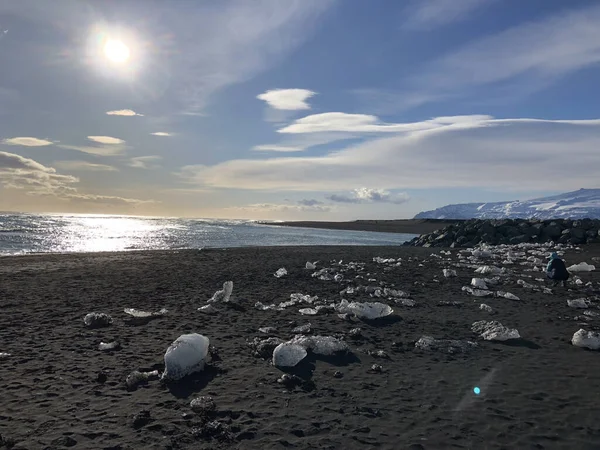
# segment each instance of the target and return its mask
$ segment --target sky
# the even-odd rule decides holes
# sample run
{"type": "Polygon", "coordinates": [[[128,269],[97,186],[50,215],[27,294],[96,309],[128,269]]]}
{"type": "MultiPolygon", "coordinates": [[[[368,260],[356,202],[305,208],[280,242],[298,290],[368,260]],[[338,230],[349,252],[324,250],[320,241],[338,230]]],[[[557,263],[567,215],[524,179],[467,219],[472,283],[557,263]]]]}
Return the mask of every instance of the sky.
{"type": "Polygon", "coordinates": [[[53,0],[51,9],[48,0],[0,0],[0,211],[91,213],[272,220],[335,220],[411,218],[418,212],[454,203],[523,200],[579,189],[600,187],[600,3],[596,0],[370,0],[176,0],[53,0]]]}

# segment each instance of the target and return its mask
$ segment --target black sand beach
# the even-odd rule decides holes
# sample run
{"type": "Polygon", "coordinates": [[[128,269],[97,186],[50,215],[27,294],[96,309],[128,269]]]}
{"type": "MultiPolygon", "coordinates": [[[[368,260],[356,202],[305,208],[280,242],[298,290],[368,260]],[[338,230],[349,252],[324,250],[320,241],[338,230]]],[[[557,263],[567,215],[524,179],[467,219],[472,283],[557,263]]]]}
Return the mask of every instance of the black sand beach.
{"type": "Polygon", "coordinates": [[[433,232],[459,221],[453,220],[423,219],[399,219],[397,220],[361,220],[341,222],[311,221],[293,221],[269,223],[269,225],[327,229],[338,230],[365,231],[416,234],[424,234],[433,232]]]}
{"type": "MultiPolygon", "coordinates": [[[[41,255],[0,258],[0,351],[11,355],[0,360],[0,448],[29,449],[189,449],[194,448],[291,449],[600,449],[600,353],[571,346],[570,339],[579,328],[599,330],[600,319],[592,316],[581,326],[581,311],[567,307],[566,300],[596,295],[600,284],[600,270],[580,274],[581,279],[594,285],[554,289],[553,295],[530,291],[516,284],[523,270],[519,265],[511,266],[515,273],[498,288],[518,295],[522,301],[469,297],[460,289],[476,276],[471,268],[457,268],[458,278],[444,279],[442,269],[455,265],[434,256],[442,249],[394,247],[302,247],[187,251],[163,251],[73,255],[41,255]],[[385,283],[410,293],[416,307],[391,304],[398,318],[377,323],[343,320],[335,314],[302,317],[295,306],[282,311],[259,311],[252,306],[257,302],[279,304],[298,292],[338,302],[346,282],[317,280],[303,265],[319,259],[321,268],[339,260],[367,262],[363,284],[385,283]],[[312,334],[344,336],[354,356],[343,360],[308,359],[297,370],[304,383],[290,390],[276,382],[282,373],[267,360],[254,357],[246,341],[263,336],[258,327],[278,327],[274,335],[286,340],[294,336],[293,327],[311,322],[312,334]],[[219,353],[202,373],[169,387],[155,380],[132,391],[125,389],[125,377],[134,370],[163,370],[163,352],[180,334],[197,332],[206,335],[219,353]],[[480,341],[470,330],[472,322],[483,319],[494,320],[518,329],[523,339],[506,343],[480,341]],[[439,338],[476,340],[480,347],[466,354],[416,351],[413,344],[424,334],[439,338]],[[212,396],[218,408],[212,418],[222,424],[222,432],[209,437],[202,418],[190,411],[190,400],[201,395],[212,396]],[[217,305],[220,312],[212,317],[197,311],[227,279],[234,282],[235,305],[217,305]],[[167,308],[168,314],[144,325],[126,324],[123,307],[152,311],[167,308]],[[82,317],[93,311],[109,313],[115,321],[107,328],[92,330],[85,328],[82,317]],[[390,268],[372,261],[374,256],[402,258],[402,266],[390,268]],[[119,340],[122,350],[99,352],[98,343],[119,340]],[[278,280],[272,273],[284,266],[290,274],[278,280]],[[495,316],[478,309],[480,302],[495,308],[495,316]],[[347,332],[360,326],[362,336],[350,337],[347,332]],[[388,358],[368,354],[383,349],[388,358]],[[372,364],[382,365],[382,372],[371,371],[372,364]],[[479,397],[473,393],[474,386],[482,387],[479,397]],[[453,307],[439,302],[462,302],[453,307]]],[[[599,266],[600,246],[590,245],[566,253],[568,265],[585,261],[599,266]]],[[[359,293],[352,300],[374,301],[368,294],[359,293]]]]}

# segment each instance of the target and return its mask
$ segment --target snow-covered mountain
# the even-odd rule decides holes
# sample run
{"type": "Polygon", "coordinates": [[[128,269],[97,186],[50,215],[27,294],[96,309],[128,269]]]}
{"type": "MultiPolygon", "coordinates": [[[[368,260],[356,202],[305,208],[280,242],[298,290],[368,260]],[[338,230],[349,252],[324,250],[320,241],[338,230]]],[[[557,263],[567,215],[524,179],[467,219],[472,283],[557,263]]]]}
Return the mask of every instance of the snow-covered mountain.
{"type": "Polygon", "coordinates": [[[477,218],[484,219],[507,218],[536,218],[544,220],[558,218],[567,218],[578,219],[587,218],[600,219],[600,189],[581,189],[577,191],[547,197],[524,201],[515,201],[484,203],[470,203],[449,205],[430,211],[422,212],[416,215],[414,219],[466,219],[477,218]]]}

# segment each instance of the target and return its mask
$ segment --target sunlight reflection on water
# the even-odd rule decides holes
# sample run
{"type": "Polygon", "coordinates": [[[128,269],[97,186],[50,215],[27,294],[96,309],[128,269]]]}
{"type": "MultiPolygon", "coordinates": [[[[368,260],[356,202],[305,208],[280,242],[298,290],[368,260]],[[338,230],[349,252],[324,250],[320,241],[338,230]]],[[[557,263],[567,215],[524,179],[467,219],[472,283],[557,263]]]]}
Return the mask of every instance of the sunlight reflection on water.
{"type": "Polygon", "coordinates": [[[46,252],[87,252],[215,247],[236,247],[282,245],[398,245],[414,236],[402,234],[312,229],[261,225],[248,221],[134,217],[128,216],[0,214],[0,255],[46,252]]]}

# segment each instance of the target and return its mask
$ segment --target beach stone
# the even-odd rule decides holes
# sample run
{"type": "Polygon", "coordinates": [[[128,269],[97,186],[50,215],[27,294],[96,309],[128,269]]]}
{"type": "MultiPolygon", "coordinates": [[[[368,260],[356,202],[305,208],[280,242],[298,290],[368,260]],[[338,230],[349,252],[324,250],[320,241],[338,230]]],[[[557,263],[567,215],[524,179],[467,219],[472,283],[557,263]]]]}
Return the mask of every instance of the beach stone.
{"type": "Polygon", "coordinates": [[[254,351],[254,356],[259,357],[265,359],[269,359],[272,357],[274,349],[279,345],[283,343],[283,340],[275,337],[269,337],[271,338],[264,339],[256,338],[248,344],[254,351]]]}
{"type": "Polygon", "coordinates": [[[207,416],[213,413],[216,409],[216,404],[211,396],[202,396],[194,399],[190,402],[190,407],[194,412],[203,416],[207,416]]]}
{"type": "Polygon", "coordinates": [[[194,438],[204,440],[210,440],[214,439],[223,442],[229,442],[233,441],[234,437],[230,430],[230,427],[226,424],[215,420],[207,422],[201,426],[192,428],[191,433],[194,438]]]}
{"type": "Polygon", "coordinates": [[[466,353],[477,348],[478,344],[474,342],[468,341],[444,339],[436,339],[431,336],[422,336],[415,344],[415,349],[427,351],[439,351],[450,354],[462,353],[466,353]]]}
{"type": "Polygon", "coordinates": [[[562,231],[561,227],[555,222],[551,222],[551,223],[544,227],[543,230],[543,235],[544,235],[550,238],[557,238],[561,235],[562,231]]]}
{"type": "Polygon", "coordinates": [[[383,368],[381,365],[377,364],[373,364],[370,369],[371,372],[374,373],[381,373],[383,372],[383,368]]]}
{"type": "Polygon", "coordinates": [[[98,328],[107,327],[112,324],[113,321],[111,316],[109,314],[93,312],[88,314],[84,318],[84,324],[89,328],[93,329],[98,328]]]}
{"type": "Polygon", "coordinates": [[[339,379],[343,378],[344,374],[340,371],[335,371],[333,375],[335,379],[336,378],[339,379]]]}
{"type": "Polygon", "coordinates": [[[132,425],[134,429],[138,429],[146,425],[152,421],[154,419],[152,419],[150,411],[146,410],[142,410],[134,415],[133,418],[132,425]]]}
{"type": "Polygon", "coordinates": [[[309,334],[311,331],[311,324],[309,321],[309,323],[296,327],[293,329],[292,330],[293,333],[304,334],[309,334]]]}
{"type": "MultiPolygon", "coordinates": [[[[70,436],[62,436],[60,437],[55,439],[50,443],[54,447],[69,447],[67,448],[73,447],[77,445],[77,441],[73,438],[70,436]]],[[[11,447],[6,447],[9,448],[11,447]]]]}
{"type": "Polygon", "coordinates": [[[355,339],[363,337],[362,336],[362,332],[361,328],[353,328],[348,332],[348,336],[355,339]]]}
{"type": "Polygon", "coordinates": [[[292,374],[289,374],[285,373],[276,381],[280,384],[282,384],[287,388],[293,388],[297,386],[300,386],[303,382],[303,380],[297,376],[292,374]]]}

